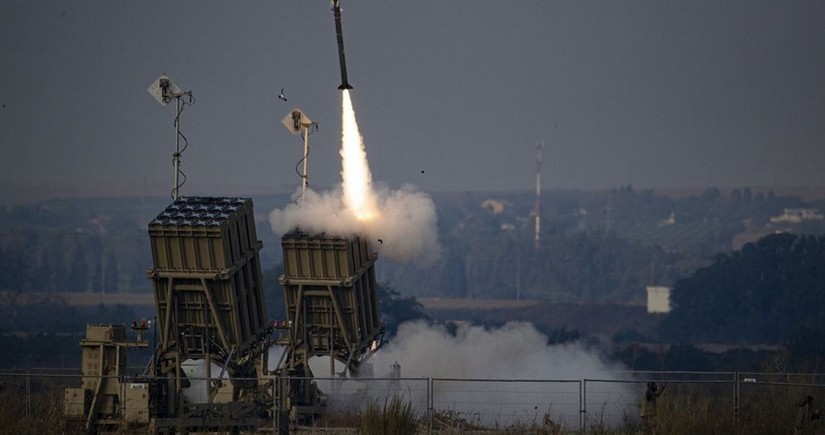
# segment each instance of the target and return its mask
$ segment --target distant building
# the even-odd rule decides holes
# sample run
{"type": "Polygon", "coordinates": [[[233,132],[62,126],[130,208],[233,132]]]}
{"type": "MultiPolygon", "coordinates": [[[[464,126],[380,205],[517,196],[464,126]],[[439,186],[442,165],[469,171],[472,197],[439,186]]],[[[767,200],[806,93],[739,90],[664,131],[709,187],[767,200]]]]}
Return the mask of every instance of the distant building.
{"type": "Polygon", "coordinates": [[[671,288],[664,286],[647,286],[647,313],[667,313],[671,312],[670,299],[671,288]]]}
{"type": "Polygon", "coordinates": [[[804,221],[817,221],[825,219],[825,216],[817,210],[809,208],[794,208],[792,209],[784,209],[782,214],[778,216],[770,218],[770,223],[800,223],[804,221]]]}
{"type": "Polygon", "coordinates": [[[487,199],[481,203],[481,207],[487,209],[490,213],[495,215],[500,214],[505,211],[505,209],[511,205],[509,202],[501,200],[493,199],[487,199]]]}
{"type": "Polygon", "coordinates": [[[665,219],[661,221],[660,220],[659,226],[666,226],[673,225],[676,223],[676,219],[675,212],[671,212],[669,216],[665,219]]]}

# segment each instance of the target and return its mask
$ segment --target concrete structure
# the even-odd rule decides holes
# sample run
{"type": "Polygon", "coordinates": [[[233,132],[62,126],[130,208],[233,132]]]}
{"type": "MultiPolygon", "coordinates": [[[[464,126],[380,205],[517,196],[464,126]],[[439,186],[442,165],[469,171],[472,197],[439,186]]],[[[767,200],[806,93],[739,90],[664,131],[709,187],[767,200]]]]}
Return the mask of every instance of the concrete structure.
{"type": "Polygon", "coordinates": [[[140,392],[130,388],[124,390],[121,380],[126,373],[127,363],[127,348],[145,348],[149,344],[138,336],[136,341],[128,340],[125,326],[104,324],[98,325],[89,324],[86,329],[86,338],[81,341],[82,357],[82,385],[77,388],[66,388],[64,399],[64,413],[67,429],[72,432],[82,432],[95,433],[109,429],[116,429],[134,423],[146,422],[149,411],[149,405],[138,407],[134,406],[135,401],[140,399],[140,392]],[[108,422],[113,419],[119,421],[113,424],[108,422]]]}

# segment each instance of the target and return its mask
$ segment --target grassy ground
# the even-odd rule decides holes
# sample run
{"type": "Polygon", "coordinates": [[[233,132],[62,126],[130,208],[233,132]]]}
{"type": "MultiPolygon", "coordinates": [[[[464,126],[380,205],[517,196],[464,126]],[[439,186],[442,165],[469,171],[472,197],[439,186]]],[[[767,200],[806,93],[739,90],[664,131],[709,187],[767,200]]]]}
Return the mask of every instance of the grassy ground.
{"type": "MultiPolygon", "coordinates": [[[[734,412],[733,393],[713,388],[721,387],[728,388],[732,385],[698,388],[694,385],[671,385],[658,402],[657,433],[664,435],[722,435],[739,434],[756,435],[793,434],[799,424],[800,408],[797,403],[807,395],[813,395],[813,410],[825,404],[825,386],[810,385],[796,386],[764,383],[760,384],[740,384],[740,400],[738,412],[734,412]]],[[[391,399],[386,401],[370,403],[364,410],[325,416],[312,427],[302,428],[301,433],[345,433],[398,435],[434,433],[439,434],[544,434],[633,435],[646,433],[637,415],[628,415],[618,424],[606,425],[598,414],[588,415],[585,432],[576,428],[558,426],[549,419],[497,427],[483,427],[451,411],[436,411],[431,420],[403,400],[391,399]]],[[[61,434],[82,433],[82,429],[68,430],[63,419],[63,385],[48,382],[37,385],[36,390],[27,395],[24,382],[7,382],[0,383],[0,434],[61,434]]],[[[820,420],[807,420],[802,423],[799,433],[809,435],[825,433],[825,428],[820,420]]],[[[130,433],[147,433],[145,428],[130,433]]]]}
{"type": "Polygon", "coordinates": [[[64,391],[62,386],[44,386],[42,391],[36,394],[26,395],[24,384],[4,382],[0,387],[0,435],[49,434],[57,434],[64,433],[61,426],[62,420],[64,391]]]}

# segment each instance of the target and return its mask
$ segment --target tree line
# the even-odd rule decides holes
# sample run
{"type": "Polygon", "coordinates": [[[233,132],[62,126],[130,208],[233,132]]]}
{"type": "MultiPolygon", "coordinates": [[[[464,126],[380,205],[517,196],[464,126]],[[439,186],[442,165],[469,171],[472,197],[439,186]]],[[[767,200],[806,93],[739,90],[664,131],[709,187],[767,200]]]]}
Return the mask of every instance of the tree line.
{"type": "Polygon", "coordinates": [[[783,233],[764,237],[757,242],[747,244],[739,251],[717,254],[711,264],[696,271],[690,276],[675,282],[671,297],[673,310],[662,322],[663,333],[672,340],[682,342],[779,343],[790,340],[803,340],[806,335],[811,338],[820,337],[825,330],[825,236],[799,235],[783,233]]]}
{"type": "MultiPolygon", "coordinates": [[[[710,263],[715,253],[730,252],[734,236],[752,233],[755,237],[771,230],[769,219],[790,207],[823,207],[823,202],[806,203],[800,199],[746,188],[723,191],[713,187],[691,196],[664,195],[627,186],[600,192],[551,191],[542,195],[540,244],[534,242],[535,197],[529,192],[499,193],[475,192],[433,194],[439,215],[438,228],[443,254],[432,268],[424,269],[408,264],[395,264],[381,258],[377,265],[380,280],[389,283],[403,295],[470,298],[539,299],[586,303],[644,301],[646,285],[671,285],[710,263]]],[[[167,203],[167,199],[116,198],[89,200],[58,200],[10,208],[0,208],[0,292],[149,292],[152,286],[145,273],[152,263],[146,225],[167,203]]],[[[258,223],[258,237],[263,240],[262,269],[267,269],[281,261],[279,239],[263,220],[258,223]]],[[[255,200],[258,212],[281,206],[290,199],[274,196],[255,200]]],[[[794,228],[813,234],[825,232],[825,223],[818,221],[794,228]]]]}

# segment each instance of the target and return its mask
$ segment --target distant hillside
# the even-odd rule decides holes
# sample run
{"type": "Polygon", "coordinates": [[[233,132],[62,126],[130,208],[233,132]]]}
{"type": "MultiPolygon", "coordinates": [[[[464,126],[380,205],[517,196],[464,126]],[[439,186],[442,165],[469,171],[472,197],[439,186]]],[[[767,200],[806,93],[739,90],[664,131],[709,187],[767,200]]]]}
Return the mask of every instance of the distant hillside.
{"type": "Polygon", "coordinates": [[[436,266],[425,270],[412,266],[385,262],[378,267],[379,279],[391,283],[402,292],[427,297],[494,298],[514,299],[518,293],[523,298],[544,299],[563,302],[642,302],[646,284],[671,285],[709,263],[714,255],[731,251],[744,243],[778,231],[806,234],[825,234],[825,221],[816,219],[797,222],[771,221],[789,209],[810,209],[821,214],[825,203],[821,200],[807,202],[797,197],[776,195],[772,190],[707,188],[694,195],[674,196],[658,194],[650,190],[636,191],[629,185],[621,188],[600,192],[552,191],[542,196],[540,244],[535,248],[535,198],[530,192],[441,194],[434,196],[438,207],[440,235],[445,251],[436,266]]]}
{"type": "MultiPolygon", "coordinates": [[[[484,299],[529,299],[571,303],[642,303],[646,284],[671,285],[710,263],[715,254],[728,252],[744,243],[777,231],[805,234],[825,234],[823,220],[776,221],[787,210],[811,210],[810,217],[823,214],[825,200],[789,196],[765,189],[704,189],[678,195],[624,187],[602,191],[546,191],[541,197],[541,228],[539,245],[535,247],[535,198],[532,192],[473,192],[433,194],[438,214],[438,229],[443,251],[435,266],[425,269],[409,264],[396,264],[381,258],[377,265],[378,278],[406,295],[484,299]]],[[[51,200],[0,209],[0,292],[71,292],[84,293],[149,292],[150,283],[145,274],[151,263],[146,224],[170,202],[166,197],[130,197],[51,200]]],[[[273,234],[266,219],[271,210],[291,202],[288,194],[254,197],[258,237],[263,241],[262,268],[273,269],[282,261],[278,234],[273,234]]],[[[275,291],[277,283],[266,283],[275,291]]]]}
{"type": "Polygon", "coordinates": [[[501,324],[511,321],[529,321],[542,331],[553,332],[560,330],[574,331],[589,336],[602,336],[610,339],[616,334],[633,332],[636,336],[656,337],[656,327],[664,316],[647,313],[645,306],[631,306],[612,304],[581,304],[538,302],[523,302],[486,300],[484,305],[474,304],[471,300],[464,303],[454,300],[435,301],[421,298],[421,303],[432,318],[444,321],[472,321],[480,323],[501,324]]]}

